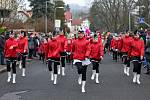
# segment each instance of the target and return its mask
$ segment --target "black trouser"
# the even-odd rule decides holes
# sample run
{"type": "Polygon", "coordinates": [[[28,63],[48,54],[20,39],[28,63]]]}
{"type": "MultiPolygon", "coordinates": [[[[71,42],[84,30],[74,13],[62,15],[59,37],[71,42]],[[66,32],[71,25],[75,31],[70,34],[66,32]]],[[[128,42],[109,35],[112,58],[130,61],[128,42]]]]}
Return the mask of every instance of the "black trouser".
{"type": "Polygon", "coordinates": [[[99,62],[97,61],[92,61],[93,69],[94,70],[96,70],[96,73],[99,73],[99,62]]]}
{"type": "Polygon", "coordinates": [[[147,59],[147,64],[148,62],[147,67],[147,71],[150,71],[150,59],[147,59]]]}
{"type": "Polygon", "coordinates": [[[11,70],[12,67],[12,69],[13,74],[16,74],[16,64],[17,60],[16,59],[18,58],[12,57],[11,58],[7,58],[6,63],[7,61],[7,72],[10,72],[11,70]],[[13,66],[11,66],[11,65],[12,65],[13,66]]]}
{"type": "Polygon", "coordinates": [[[86,81],[86,76],[87,66],[82,66],[82,62],[78,62],[75,64],[77,67],[78,73],[79,75],[82,74],[82,81],[86,81]]]}
{"type": "Polygon", "coordinates": [[[122,59],[122,55],[123,57],[122,52],[118,52],[118,57],[119,55],[120,59],[122,59]]]}
{"type": "Polygon", "coordinates": [[[39,60],[42,60],[44,63],[45,57],[45,53],[39,53],[39,60]]]}
{"type": "Polygon", "coordinates": [[[57,74],[58,72],[57,67],[59,64],[60,60],[57,58],[58,59],[54,58],[50,58],[48,61],[48,67],[49,71],[52,71],[52,63],[54,63],[53,70],[54,70],[54,74],[57,74]]]}
{"type": "Polygon", "coordinates": [[[26,68],[26,58],[27,54],[25,53],[21,53],[20,55],[19,53],[18,61],[21,61],[22,59],[22,68],[26,68]]]}
{"type": "Polygon", "coordinates": [[[69,54],[67,54],[66,61],[67,63],[71,63],[71,55],[69,54]]]}
{"type": "Polygon", "coordinates": [[[141,74],[141,67],[142,63],[140,57],[134,57],[132,58],[133,64],[133,68],[134,66],[133,71],[134,72],[138,74],[141,74]]]}
{"type": "Polygon", "coordinates": [[[0,65],[4,65],[4,52],[2,51],[0,51],[0,65]]]}
{"type": "Polygon", "coordinates": [[[32,58],[34,49],[29,49],[29,58],[32,58]]]}
{"type": "Polygon", "coordinates": [[[113,51],[113,60],[116,60],[117,61],[118,52],[117,51],[113,51]]]}
{"type": "Polygon", "coordinates": [[[65,58],[66,54],[65,52],[62,52],[60,53],[61,57],[61,66],[64,67],[65,67],[65,62],[66,56],[65,58]]]}
{"type": "Polygon", "coordinates": [[[37,48],[34,48],[33,52],[33,56],[36,57],[37,57],[37,48]]]}
{"type": "Polygon", "coordinates": [[[127,53],[123,53],[123,61],[124,65],[127,65],[127,67],[130,67],[130,59],[127,55],[127,53]]]}

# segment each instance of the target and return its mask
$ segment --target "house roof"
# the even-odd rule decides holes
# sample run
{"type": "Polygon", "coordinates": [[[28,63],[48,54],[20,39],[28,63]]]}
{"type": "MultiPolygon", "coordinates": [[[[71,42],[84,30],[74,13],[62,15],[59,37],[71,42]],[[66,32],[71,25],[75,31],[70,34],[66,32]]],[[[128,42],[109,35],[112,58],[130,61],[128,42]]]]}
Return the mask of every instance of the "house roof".
{"type": "Polygon", "coordinates": [[[72,22],[72,26],[77,26],[75,25],[80,26],[81,26],[82,20],[83,19],[73,19],[72,22]]]}
{"type": "Polygon", "coordinates": [[[32,11],[18,11],[18,13],[22,13],[29,18],[33,17],[32,16],[32,11]]]}

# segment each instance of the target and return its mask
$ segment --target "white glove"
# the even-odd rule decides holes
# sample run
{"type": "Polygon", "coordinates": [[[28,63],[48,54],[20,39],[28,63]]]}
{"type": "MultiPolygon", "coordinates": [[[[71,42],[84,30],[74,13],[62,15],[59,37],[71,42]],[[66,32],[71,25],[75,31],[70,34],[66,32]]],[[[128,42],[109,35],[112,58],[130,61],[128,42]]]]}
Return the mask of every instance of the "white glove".
{"type": "Polygon", "coordinates": [[[141,60],[143,60],[143,56],[141,56],[141,60]]]}
{"type": "Polygon", "coordinates": [[[9,49],[13,49],[13,45],[12,47],[11,45],[9,49]]]}
{"type": "Polygon", "coordinates": [[[103,56],[100,56],[101,60],[103,60],[103,56]]]}
{"type": "Polygon", "coordinates": [[[90,60],[87,58],[85,58],[85,60],[90,60]]]}
{"type": "Polygon", "coordinates": [[[26,51],[27,50],[24,50],[24,54],[26,51]]]}

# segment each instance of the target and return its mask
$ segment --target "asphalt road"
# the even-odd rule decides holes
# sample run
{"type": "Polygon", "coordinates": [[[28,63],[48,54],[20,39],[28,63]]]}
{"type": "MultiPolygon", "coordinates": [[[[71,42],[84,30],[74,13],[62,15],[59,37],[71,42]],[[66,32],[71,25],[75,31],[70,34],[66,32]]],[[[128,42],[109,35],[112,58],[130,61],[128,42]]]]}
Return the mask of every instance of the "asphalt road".
{"type": "Polygon", "coordinates": [[[130,72],[130,76],[128,77],[123,74],[123,67],[120,62],[115,62],[111,60],[111,57],[107,56],[106,56],[100,66],[100,84],[95,84],[95,81],[90,80],[91,74],[91,70],[92,70],[90,66],[88,68],[87,76],[86,93],[81,93],[81,87],[77,82],[77,77],[78,79],[76,67],[73,68],[69,65],[66,66],[66,75],[65,77],[59,76],[58,79],[58,83],[57,85],[53,85],[53,84],[50,80],[50,74],[47,70],[46,65],[42,64],[43,63],[37,60],[31,62],[27,67],[27,75],[25,78],[21,77],[21,72],[18,68],[17,71],[17,84],[13,84],[9,83],[6,82],[7,78],[7,73],[1,73],[0,76],[0,100],[149,100],[150,98],[150,76],[143,74],[144,73],[144,69],[142,70],[141,85],[133,84],[132,81],[132,71],[130,72]]]}

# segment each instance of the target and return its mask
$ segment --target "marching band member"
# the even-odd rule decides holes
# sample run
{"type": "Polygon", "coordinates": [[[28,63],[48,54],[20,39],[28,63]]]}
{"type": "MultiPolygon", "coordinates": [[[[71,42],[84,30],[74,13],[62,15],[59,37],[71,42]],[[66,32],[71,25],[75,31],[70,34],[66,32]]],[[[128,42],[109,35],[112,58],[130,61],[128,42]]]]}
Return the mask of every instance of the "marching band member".
{"type": "Polygon", "coordinates": [[[88,48],[89,42],[89,40],[88,42],[84,36],[84,31],[79,31],[78,34],[78,39],[76,39],[73,43],[72,51],[73,55],[74,63],[76,67],[77,65],[78,75],[79,73],[78,83],[81,84],[82,84],[82,90],[83,94],[85,92],[86,78],[87,65],[84,65],[83,62],[85,60],[87,60],[86,53],[88,48]]]}
{"type": "Polygon", "coordinates": [[[63,29],[60,29],[59,36],[58,35],[57,39],[60,43],[60,48],[61,52],[60,53],[61,57],[59,58],[61,58],[61,62],[60,65],[58,65],[58,74],[60,74],[60,66],[61,64],[62,70],[62,76],[65,76],[65,61],[66,55],[65,51],[64,47],[65,49],[65,44],[67,40],[66,36],[64,34],[63,29]]]}
{"type": "Polygon", "coordinates": [[[26,36],[26,32],[22,31],[21,30],[20,36],[18,40],[18,51],[20,55],[20,58],[22,59],[19,59],[23,61],[19,61],[19,68],[21,69],[22,67],[22,76],[25,77],[26,65],[26,58],[28,51],[28,40],[26,36]]]}
{"type": "Polygon", "coordinates": [[[130,58],[128,56],[128,52],[130,49],[130,45],[132,42],[133,38],[128,35],[131,33],[127,32],[125,35],[125,36],[122,40],[121,47],[121,51],[123,55],[124,61],[123,60],[124,66],[124,75],[125,73],[128,77],[129,76],[130,64],[130,58]]]}
{"type": "Polygon", "coordinates": [[[12,31],[9,36],[9,39],[6,41],[4,49],[4,53],[7,60],[7,67],[8,77],[7,82],[10,82],[11,80],[11,69],[12,67],[13,78],[13,82],[11,83],[15,84],[16,82],[16,69],[17,55],[17,50],[18,44],[14,37],[14,33],[12,31]]]}
{"type": "Polygon", "coordinates": [[[67,63],[71,63],[71,52],[73,40],[70,38],[69,37],[65,44],[65,50],[67,54],[66,61],[67,63]]]}
{"type": "Polygon", "coordinates": [[[86,57],[87,56],[91,59],[93,67],[93,72],[92,70],[93,73],[91,79],[94,80],[95,78],[96,75],[96,81],[97,85],[99,82],[99,78],[98,80],[99,76],[99,63],[102,58],[103,60],[103,53],[104,55],[103,48],[103,44],[100,44],[98,41],[98,36],[95,34],[93,37],[92,42],[91,42],[87,51],[86,57]]]}
{"type": "Polygon", "coordinates": [[[134,68],[133,69],[133,73],[134,77],[133,78],[133,82],[138,84],[142,83],[140,81],[141,68],[142,62],[141,61],[143,60],[144,54],[144,41],[140,39],[139,33],[137,32],[134,33],[134,38],[130,46],[130,47],[129,51],[130,49],[129,55],[132,59],[133,64],[134,68]]]}
{"type": "Polygon", "coordinates": [[[61,48],[60,50],[61,46],[60,48],[60,43],[57,39],[57,34],[55,34],[57,33],[53,34],[52,39],[48,41],[46,55],[47,53],[46,57],[47,56],[46,58],[48,59],[48,68],[51,74],[51,80],[55,82],[52,84],[56,85],[57,83],[57,77],[58,71],[57,66],[59,65],[60,61],[60,56],[61,48]],[[54,62],[53,66],[54,65],[52,69],[52,62],[53,64],[54,62]]]}

